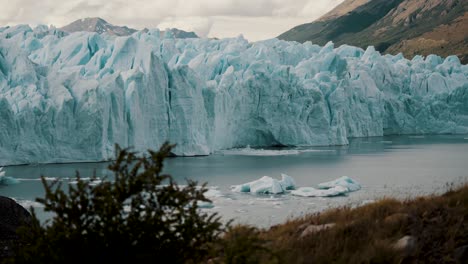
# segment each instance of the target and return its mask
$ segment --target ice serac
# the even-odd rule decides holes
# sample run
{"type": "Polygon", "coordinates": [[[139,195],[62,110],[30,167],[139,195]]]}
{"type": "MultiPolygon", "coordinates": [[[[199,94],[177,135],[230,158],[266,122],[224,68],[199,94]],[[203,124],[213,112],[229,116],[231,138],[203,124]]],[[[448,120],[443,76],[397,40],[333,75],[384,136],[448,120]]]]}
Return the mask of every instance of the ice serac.
{"type": "Polygon", "coordinates": [[[337,48],[331,42],[322,47],[307,42],[303,44],[281,41],[275,39],[251,43],[242,38],[216,40],[206,39],[176,39],[170,36],[161,37],[159,30],[140,31],[124,38],[87,32],[68,34],[56,29],[40,26],[33,28],[26,25],[0,28],[0,164],[106,160],[113,156],[115,142],[124,147],[132,146],[138,151],[158,148],[166,139],[176,144],[175,155],[205,155],[219,150],[244,147],[334,145],[348,144],[348,137],[380,136],[387,134],[413,134],[468,133],[468,66],[461,65],[457,57],[453,56],[443,59],[437,56],[418,57],[409,60],[400,56],[381,55],[371,47],[365,50],[345,45],[337,48]]]}

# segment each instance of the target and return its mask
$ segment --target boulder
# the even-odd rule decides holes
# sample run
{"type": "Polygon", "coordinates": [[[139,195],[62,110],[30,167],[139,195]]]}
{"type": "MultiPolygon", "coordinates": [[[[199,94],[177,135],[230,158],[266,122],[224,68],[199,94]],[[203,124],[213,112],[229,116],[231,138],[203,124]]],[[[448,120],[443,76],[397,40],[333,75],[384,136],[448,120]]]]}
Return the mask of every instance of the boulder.
{"type": "Polygon", "coordinates": [[[454,255],[456,262],[456,263],[460,263],[460,264],[464,263],[468,263],[468,245],[464,245],[464,246],[459,247],[455,249],[454,255]]]}
{"type": "Polygon", "coordinates": [[[12,199],[6,197],[0,196],[0,263],[3,258],[11,255],[12,251],[12,246],[14,246],[18,239],[16,231],[19,227],[25,224],[28,225],[31,223],[31,214],[27,210],[17,203],[12,199]]]}
{"type": "Polygon", "coordinates": [[[393,246],[394,249],[400,251],[405,255],[407,256],[411,256],[416,249],[416,244],[417,242],[415,237],[407,235],[398,240],[393,246]]]}
{"type": "Polygon", "coordinates": [[[409,214],[403,213],[396,213],[389,216],[388,216],[384,219],[384,223],[390,225],[396,225],[401,224],[399,225],[405,224],[409,222],[411,218],[409,214]]]}
{"type": "Polygon", "coordinates": [[[330,224],[314,225],[310,225],[303,230],[305,231],[302,231],[301,238],[303,238],[312,234],[318,233],[318,232],[329,229],[335,226],[337,224],[333,223],[328,223],[330,224]]]}

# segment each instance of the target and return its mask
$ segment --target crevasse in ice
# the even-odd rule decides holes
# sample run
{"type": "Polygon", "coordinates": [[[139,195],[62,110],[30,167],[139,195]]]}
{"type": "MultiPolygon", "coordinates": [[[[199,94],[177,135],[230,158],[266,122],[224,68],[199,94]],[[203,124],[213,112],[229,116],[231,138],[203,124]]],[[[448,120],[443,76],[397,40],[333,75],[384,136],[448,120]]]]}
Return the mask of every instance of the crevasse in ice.
{"type": "Polygon", "coordinates": [[[161,38],[158,30],[139,32],[127,37],[115,37],[85,32],[69,34],[43,26],[32,28],[26,25],[0,28],[0,164],[15,164],[36,162],[87,161],[107,160],[114,155],[114,143],[133,147],[138,151],[157,148],[166,140],[177,144],[175,155],[206,155],[218,150],[244,147],[248,145],[257,147],[274,145],[297,146],[348,144],[348,137],[380,136],[387,134],[468,133],[468,66],[461,65],[457,57],[451,56],[445,59],[432,55],[425,58],[418,56],[409,61],[400,55],[382,55],[370,47],[366,50],[345,45],[335,48],[331,42],[322,48],[309,42],[302,44],[274,39],[251,43],[241,37],[221,40],[161,38]]]}

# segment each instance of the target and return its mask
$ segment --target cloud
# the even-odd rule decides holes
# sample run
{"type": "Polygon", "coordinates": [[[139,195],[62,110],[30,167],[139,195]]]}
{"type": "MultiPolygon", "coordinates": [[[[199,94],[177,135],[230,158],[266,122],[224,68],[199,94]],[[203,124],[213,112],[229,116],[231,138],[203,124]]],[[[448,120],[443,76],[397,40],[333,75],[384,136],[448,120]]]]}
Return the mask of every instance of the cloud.
{"type": "Polygon", "coordinates": [[[296,0],[292,1],[276,0],[65,0],[0,0],[0,24],[51,24],[61,27],[79,18],[90,17],[101,17],[114,24],[142,28],[160,27],[162,29],[175,27],[186,30],[192,30],[201,36],[234,37],[241,33],[251,40],[255,40],[274,37],[295,25],[313,21],[344,0],[296,0]]]}

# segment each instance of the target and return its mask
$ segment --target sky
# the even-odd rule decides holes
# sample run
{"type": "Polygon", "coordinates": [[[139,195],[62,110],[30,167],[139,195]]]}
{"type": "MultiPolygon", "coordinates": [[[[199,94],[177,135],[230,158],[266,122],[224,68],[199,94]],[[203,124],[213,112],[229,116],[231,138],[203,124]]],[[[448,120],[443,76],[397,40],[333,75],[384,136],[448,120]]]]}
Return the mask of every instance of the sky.
{"type": "Polygon", "coordinates": [[[115,25],[125,25],[136,29],[151,28],[159,28],[163,30],[167,28],[178,28],[184,30],[196,32],[200,37],[216,37],[221,38],[243,36],[251,41],[273,38],[297,25],[311,22],[332,9],[344,0],[200,0],[0,0],[0,25],[28,24],[32,25],[43,24],[59,27],[66,25],[78,19],[89,17],[100,17],[115,25]]]}

